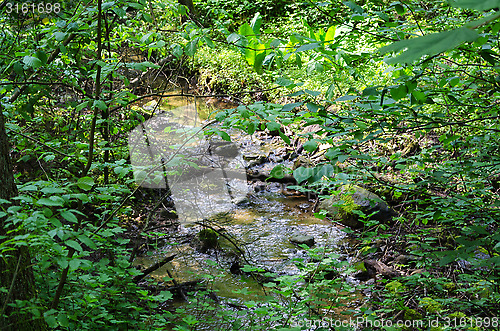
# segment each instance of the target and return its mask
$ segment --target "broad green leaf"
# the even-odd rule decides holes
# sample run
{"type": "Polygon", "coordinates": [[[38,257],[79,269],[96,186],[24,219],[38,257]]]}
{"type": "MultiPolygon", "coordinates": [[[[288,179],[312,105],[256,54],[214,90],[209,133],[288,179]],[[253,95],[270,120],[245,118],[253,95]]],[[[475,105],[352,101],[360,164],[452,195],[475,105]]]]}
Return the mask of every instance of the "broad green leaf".
{"type": "Polygon", "coordinates": [[[255,122],[250,122],[247,127],[247,128],[246,132],[250,135],[253,135],[255,132],[257,127],[255,122]]]}
{"type": "Polygon", "coordinates": [[[336,84],[334,83],[333,82],[328,88],[325,94],[325,98],[328,100],[332,100],[335,95],[336,84]]]}
{"type": "Polygon", "coordinates": [[[70,211],[68,210],[64,210],[66,211],[61,212],[61,216],[68,221],[72,223],[77,223],[78,221],[77,217],[70,211]]]}
{"type": "Polygon", "coordinates": [[[37,204],[41,205],[50,206],[57,206],[62,207],[64,204],[64,200],[60,197],[56,196],[52,196],[48,198],[42,198],[37,201],[37,204]]]}
{"type": "Polygon", "coordinates": [[[275,131],[280,129],[281,128],[281,124],[280,124],[276,122],[270,122],[266,123],[266,124],[269,131],[275,131]]]}
{"type": "Polygon", "coordinates": [[[324,156],[328,159],[333,160],[338,158],[338,155],[342,154],[340,153],[342,152],[338,149],[334,147],[328,149],[324,156]]]}
{"type": "Polygon", "coordinates": [[[42,61],[36,57],[30,56],[25,56],[23,59],[23,63],[27,66],[32,68],[35,69],[39,68],[42,64],[42,61]]]}
{"type": "Polygon", "coordinates": [[[110,1],[102,3],[102,10],[105,11],[112,7],[115,3],[114,1],[110,1]]]}
{"type": "Polygon", "coordinates": [[[37,50],[35,54],[38,59],[40,60],[43,65],[45,65],[47,61],[47,54],[44,52],[40,50],[37,50]]]}
{"type": "Polygon", "coordinates": [[[255,53],[255,60],[253,66],[255,71],[260,74],[262,73],[262,64],[265,58],[266,54],[265,50],[266,46],[263,44],[258,44],[256,48],[257,48],[256,52],[255,53]]]}
{"type": "Polygon", "coordinates": [[[286,112],[290,111],[299,106],[302,106],[303,104],[303,102],[296,102],[298,103],[293,103],[284,105],[282,109],[283,112],[286,112]]]}
{"type": "Polygon", "coordinates": [[[289,137],[284,134],[280,129],[279,132],[278,130],[280,136],[286,144],[290,145],[291,141],[289,137]]]}
{"type": "Polygon", "coordinates": [[[41,192],[45,194],[62,194],[66,192],[64,189],[57,187],[45,187],[41,189],[41,192]]]}
{"type": "Polygon", "coordinates": [[[184,52],[189,56],[194,56],[194,55],[196,52],[198,45],[198,38],[194,38],[196,39],[189,41],[185,47],[184,52]]]}
{"type": "Polygon", "coordinates": [[[101,110],[106,110],[107,108],[107,107],[106,103],[102,100],[94,100],[93,105],[93,107],[96,107],[100,109],[101,110]]]}
{"type": "Polygon", "coordinates": [[[322,108],[320,105],[313,103],[307,103],[306,106],[309,111],[313,113],[315,113],[322,108]]]}
{"type": "Polygon", "coordinates": [[[157,69],[161,67],[148,61],[143,61],[145,62],[133,63],[127,63],[126,65],[127,67],[135,70],[146,71],[149,69],[147,68],[153,68],[157,69]]]}
{"type": "Polygon", "coordinates": [[[248,38],[249,39],[255,39],[255,34],[253,30],[249,24],[248,23],[244,23],[239,29],[238,32],[239,34],[248,38]]]}
{"type": "Polygon", "coordinates": [[[320,47],[320,44],[318,43],[308,43],[310,44],[305,44],[301,46],[295,51],[296,53],[305,51],[315,49],[320,47]]]}
{"type": "Polygon", "coordinates": [[[231,141],[231,139],[229,135],[229,134],[224,131],[217,131],[217,133],[223,140],[227,141],[231,141]]]}
{"type": "Polygon", "coordinates": [[[74,259],[69,261],[69,266],[71,270],[77,270],[81,263],[81,260],[79,259],[74,259]]]}
{"type": "Polygon", "coordinates": [[[280,179],[285,177],[284,169],[284,165],[280,164],[276,166],[271,170],[270,175],[272,177],[280,179]]]}
{"type": "Polygon", "coordinates": [[[74,249],[79,252],[82,252],[83,250],[80,244],[73,240],[69,240],[65,241],[65,244],[70,247],[74,249]]]}
{"type": "Polygon", "coordinates": [[[87,191],[91,189],[95,183],[93,179],[92,178],[87,176],[88,177],[83,177],[78,179],[77,184],[80,189],[87,191]]]}
{"type": "Polygon", "coordinates": [[[50,310],[44,313],[44,318],[48,326],[52,328],[56,328],[58,326],[55,315],[53,314],[57,312],[57,311],[53,309],[50,309],[50,310]]]}
{"type": "Polygon", "coordinates": [[[212,48],[212,50],[215,46],[215,45],[212,40],[213,39],[209,39],[211,38],[205,36],[204,38],[203,36],[203,39],[208,47],[212,48]]]}
{"type": "Polygon", "coordinates": [[[314,139],[313,139],[304,143],[303,146],[304,150],[305,150],[311,153],[312,152],[313,152],[317,149],[318,145],[318,142],[314,139]]]}
{"type": "Polygon", "coordinates": [[[425,55],[435,55],[454,48],[464,42],[470,42],[475,40],[480,36],[477,32],[468,28],[463,27],[454,30],[431,34],[412,39],[399,41],[387,46],[380,48],[379,51],[383,54],[391,52],[396,52],[403,51],[403,53],[396,57],[387,60],[387,64],[402,63],[409,64],[425,55]]]}
{"type": "Polygon", "coordinates": [[[480,11],[484,11],[489,10],[495,8],[500,8],[500,0],[456,0],[450,3],[454,7],[463,8],[474,9],[480,11]]]}
{"type": "Polygon", "coordinates": [[[366,130],[368,126],[367,124],[361,121],[354,121],[354,122],[359,129],[362,130],[366,130]]]}
{"type": "Polygon", "coordinates": [[[287,78],[283,77],[279,77],[276,81],[275,84],[289,88],[292,88],[296,86],[293,81],[287,78]]]}
{"type": "Polygon", "coordinates": [[[350,95],[345,95],[343,96],[338,98],[334,101],[350,101],[355,99],[359,97],[358,96],[350,95]]]}
{"type": "Polygon", "coordinates": [[[390,91],[391,96],[395,101],[399,100],[403,98],[408,94],[408,90],[407,86],[402,84],[395,88],[392,88],[390,91]]]}
{"type": "Polygon", "coordinates": [[[118,16],[118,17],[123,18],[126,16],[126,12],[123,8],[119,7],[116,7],[111,10],[118,16]]]}
{"type": "Polygon", "coordinates": [[[299,184],[313,176],[314,172],[311,168],[300,167],[295,170],[294,169],[293,175],[299,184]]]}
{"type": "Polygon", "coordinates": [[[90,201],[90,200],[87,194],[79,193],[75,193],[70,195],[71,198],[75,198],[80,200],[85,203],[90,201]]]}
{"type": "Polygon", "coordinates": [[[82,234],[83,235],[78,235],[77,239],[81,242],[87,246],[91,249],[96,249],[97,247],[95,243],[88,237],[82,234]]]}
{"type": "Polygon", "coordinates": [[[325,37],[325,42],[328,43],[333,41],[335,37],[336,27],[337,26],[330,26],[327,31],[325,37]]]}
{"type": "Polygon", "coordinates": [[[315,182],[320,180],[324,177],[331,177],[334,171],[333,165],[329,164],[323,164],[325,165],[315,167],[314,170],[314,174],[310,179],[310,181],[315,182]]]}
{"type": "Polygon", "coordinates": [[[404,7],[400,4],[396,4],[395,7],[396,12],[400,15],[403,15],[406,11],[404,7]]]}
{"type": "Polygon", "coordinates": [[[68,33],[60,32],[56,32],[53,34],[55,39],[59,42],[64,40],[65,38],[66,40],[67,34],[68,33]]]}
{"type": "Polygon", "coordinates": [[[260,29],[262,22],[262,18],[259,12],[257,12],[251,21],[250,26],[252,29],[255,35],[259,35],[260,33],[260,29]]]}
{"type": "Polygon", "coordinates": [[[155,32],[150,32],[146,34],[140,39],[140,43],[142,44],[145,44],[153,34],[155,32]]]}

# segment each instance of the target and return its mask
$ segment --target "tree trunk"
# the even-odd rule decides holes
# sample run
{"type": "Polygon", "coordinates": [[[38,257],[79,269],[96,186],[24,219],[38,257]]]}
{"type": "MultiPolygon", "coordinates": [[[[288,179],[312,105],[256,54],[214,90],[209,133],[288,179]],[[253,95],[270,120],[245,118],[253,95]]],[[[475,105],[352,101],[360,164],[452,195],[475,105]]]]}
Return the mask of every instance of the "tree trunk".
{"type": "MultiPolygon", "coordinates": [[[[25,246],[6,252],[0,252],[0,286],[7,289],[8,293],[0,292],[0,330],[45,330],[46,326],[43,319],[34,319],[33,314],[8,306],[18,300],[32,300],[35,296],[35,288],[34,275],[31,266],[31,260],[28,248],[25,246]]],[[[0,106],[0,199],[8,200],[17,195],[17,188],[14,182],[12,166],[9,151],[9,146],[4,124],[3,107],[0,106]]],[[[5,223],[5,216],[0,219],[0,243],[6,241],[11,234],[7,234],[8,228],[5,223]]],[[[0,204],[0,212],[8,207],[0,204]]]]}

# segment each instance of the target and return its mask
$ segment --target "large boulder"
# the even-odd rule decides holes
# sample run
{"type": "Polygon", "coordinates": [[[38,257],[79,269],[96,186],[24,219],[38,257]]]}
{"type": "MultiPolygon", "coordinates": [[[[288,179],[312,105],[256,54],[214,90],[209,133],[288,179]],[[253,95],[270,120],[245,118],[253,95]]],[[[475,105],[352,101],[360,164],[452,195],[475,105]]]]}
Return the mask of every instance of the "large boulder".
{"type": "Polygon", "coordinates": [[[351,228],[358,229],[363,227],[364,223],[359,220],[359,215],[354,212],[356,210],[363,212],[366,216],[376,212],[376,213],[370,217],[384,223],[388,223],[396,213],[377,195],[361,187],[353,185],[343,185],[340,189],[340,193],[323,200],[319,203],[319,208],[327,211],[329,215],[337,221],[351,228]]]}

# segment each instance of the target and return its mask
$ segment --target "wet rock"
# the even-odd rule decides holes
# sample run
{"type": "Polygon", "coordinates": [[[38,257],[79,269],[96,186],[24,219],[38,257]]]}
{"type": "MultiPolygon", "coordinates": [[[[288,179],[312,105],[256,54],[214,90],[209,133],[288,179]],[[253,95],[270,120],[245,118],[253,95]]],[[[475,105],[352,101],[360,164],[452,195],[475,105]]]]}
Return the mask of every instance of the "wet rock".
{"type": "Polygon", "coordinates": [[[314,245],[315,241],[313,236],[307,235],[298,234],[293,236],[290,239],[291,242],[298,245],[303,244],[304,244],[310,247],[314,245]]]}
{"type": "Polygon", "coordinates": [[[383,223],[389,223],[396,214],[379,196],[361,187],[353,185],[345,185],[342,186],[338,195],[333,195],[329,198],[321,201],[318,208],[328,211],[328,214],[336,220],[345,225],[352,228],[358,229],[363,227],[364,223],[360,220],[358,215],[353,211],[357,210],[363,212],[366,216],[376,212],[375,214],[371,216],[371,219],[375,219],[383,223]]]}
{"type": "Polygon", "coordinates": [[[239,154],[239,150],[237,145],[233,143],[228,143],[230,144],[223,145],[216,147],[214,153],[220,156],[227,157],[235,157],[239,154]]]}

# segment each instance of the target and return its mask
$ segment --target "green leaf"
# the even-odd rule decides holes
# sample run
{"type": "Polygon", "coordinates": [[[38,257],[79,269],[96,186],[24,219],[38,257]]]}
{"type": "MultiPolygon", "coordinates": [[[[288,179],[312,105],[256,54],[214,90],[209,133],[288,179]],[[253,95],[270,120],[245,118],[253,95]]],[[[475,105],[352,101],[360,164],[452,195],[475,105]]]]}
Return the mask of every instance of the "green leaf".
{"type": "Polygon", "coordinates": [[[161,67],[148,61],[143,61],[145,62],[133,63],[127,63],[126,65],[127,67],[135,70],[146,71],[149,69],[147,68],[153,68],[157,69],[161,67]]]}
{"type": "Polygon", "coordinates": [[[454,48],[464,42],[469,42],[474,41],[480,36],[477,32],[468,28],[463,27],[458,29],[433,34],[429,34],[421,37],[399,41],[387,46],[380,48],[379,51],[383,54],[391,52],[395,52],[404,51],[401,55],[387,60],[387,64],[404,63],[408,64],[420,58],[425,55],[435,55],[454,48]]]}
{"type": "Polygon", "coordinates": [[[299,106],[302,106],[303,104],[303,102],[296,102],[298,103],[293,103],[284,105],[282,109],[283,112],[286,112],[290,111],[299,106]]]}
{"type": "Polygon", "coordinates": [[[198,45],[198,38],[194,38],[196,39],[189,41],[185,47],[184,52],[189,56],[194,56],[194,55],[196,52],[198,45]]]}
{"type": "Polygon", "coordinates": [[[43,65],[45,65],[47,61],[47,54],[44,52],[40,50],[37,50],[35,54],[38,59],[40,60],[43,65]]]}
{"type": "Polygon", "coordinates": [[[484,11],[489,10],[495,8],[500,8],[500,0],[457,0],[450,3],[454,7],[463,8],[474,9],[480,11],[484,11]]]}
{"type": "MultiPolygon", "coordinates": [[[[64,189],[57,187],[45,187],[41,189],[41,192],[45,194],[62,194],[66,192],[64,189]]],[[[27,190],[26,188],[25,190],[27,190]]]]}
{"type": "Polygon", "coordinates": [[[284,170],[284,165],[280,164],[276,166],[271,170],[270,175],[272,177],[277,178],[279,179],[284,178],[285,173],[284,170]]]}
{"type": "Polygon", "coordinates": [[[36,57],[30,56],[25,56],[23,59],[23,63],[27,66],[32,68],[35,69],[40,68],[38,67],[42,66],[42,61],[36,57]]]}
{"type": "Polygon", "coordinates": [[[53,309],[50,309],[50,310],[44,313],[44,318],[49,327],[54,328],[58,327],[57,323],[56,318],[54,315],[57,311],[53,309]]]}
{"type": "Polygon", "coordinates": [[[48,198],[42,198],[37,201],[37,204],[41,205],[50,206],[57,206],[62,207],[64,204],[64,200],[60,197],[56,196],[52,196],[48,198]]]}
{"type": "Polygon", "coordinates": [[[88,177],[83,177],[78,179],[77,184],[80,189],[87,191],[89,191],[95,183],[93,179],[92,178],[87,176],[88,177]]]}
{"type": "Polygon", "coordinates": [[[217,133],[223,140],[227,141],[231,141],[231,139],[229,135],[229,134],[224,131],[217,131],[217,133]]]}
{"type": "Polygon", "coordinates": [[[145,44],[153,34],[155,32],[150,32],[146,34],[140,39],[140,43],[142,44],[145,44]]]}
{"type": "Polygon", "coordinates": [[[66,211],[61,212],[61,216],[68,221],[72,223],[77,223],[78,221],[77,217],[70,211],[68,210],[64,210],[66,211]]]}
{"type": "Polygon", "coordinates": [[[398,87],[394,88],[391,89],[390,92],[392,98],[397,101],[405,97],[408,93],[408,89],[406,85],[399,85],[398,87]]]}
{"type": "Polygon", "coordinates": [[[275,84],[289,88],[292,88],[296,86],[293,81],[287,78],[283,77],[279,77],[276,81],[275,84]]]}
{"type": "Polygon", "coordinates": [[[318,43],[308,43],[310,44],[305,44],[301,46],[295,51],[296,53],[305,51],[315,49],[320,47],[320,44],[318,43]]]}
{"type": "Polygon", "coordinates": [[[97,247],[95,243],[88,237],[82,234],[77,237],[78,240],[87,246],[91,249],[96,249],[97,247]]]}
{"type": "Polygon", "coordinates": [[[325,42],[328,43],[333,41],[335,37],[336,30],[336,26],[330,26],[327,31],[325,37],[325,42]]]}
{"type": "Polygon", "coordinates": [[[403,15],[406,11],[404,7],[400,4],[396,4],[395,7],[396,12],[400,15],[403,15]]]}
{"type": "Polygon", "coordinates": [[[301,167],[298,168],[294,170],[293,175],[299,184],[308,179],[312,176],[314,175],[314,173],[313,169],[307,168],[301,166],[301,167]]]}
{"type": "Polygon", "coordinates": [[[64,40],[65,38],[66,40],[67,34],[68,33],[60,32],[55,32],[53,35],[56,40],[57,41],[59,42],[64,40]]]}
{"type": "Polygon", "coordinates": [[[281,128],[281,124],[280,124],[276,122],[269,122],[266,124],[269,131],[275,131],[280,129],[281,128]]]}
{"type": "Polygon", "coordinates": [[[336,85],[337,84],[333,83],[328,88],[325,94],[325,98],[328,100],[334,99],[333,98],[335,94],[336,85]]]}
{"type": "Polygon", "coordinates": [[[334,101],[350,101],[355,99],[359,97],[358,96],[350,95],[345,95],[343,96],[338,98],[334,101]]]}
{"type": "Polygon", "coordinates": [[[106,103],[102,100],[94,100],[93,105],[93,107],[96,107],[100,109],[101,110],[106,110],[107,108],[106,103]]]}
{"type": "Polygon", "coordinates": [[[289,137],[284,134],[280,129],[279,132],[278,130],[280,136],[286,144],[290,145],[291,141],[289,137]]]}
{"type": "Polygon", "coordinates": [[[260,29],[262,22],[262,18],[259,12],[257,12],[253,18],[250,23],[250,27],[251,27],[255,35],[259,35],[260,33],[260,29]]]}
{"type": "Polygon", "coordinates": [[[239,28],[238,33],[243,36],[244,36],[249,39],[256,39],[254,30],[252,28],[248,23],[245,23],[239,28]]]}
{"type": "Polygon", "coordinates": [[[314,175],[310,178],[310,181],[315,182],[319,181],[320,180],[324,177],[331,177],[334,171],[334,167],[330,164],[323,164],[325,165],[315,167],[313,173],[314,171],[314,175]]]}
{"type": "Polygon", "coordinates": [[[318,146],[318,142],[314,139],[312,140],[310,140],[304,143],[303,146],[304,150],[305,150],[311,153],[312,152],[316,150],[318,146]]]}
{"type": "Polygon", "coordinates": [[[246,132],[250,135],[253,135],[255,133],[257,126],[255,122],[250,122],[247,127],[247,128],[246,132]]]}
{"type": "Polygon", "coordinates": [[[80,244],[73,240],[69,240],[65,241],[65,244],[70,247],[74,249],[79,252],[82,252],[83,250],[80,244]]]}

